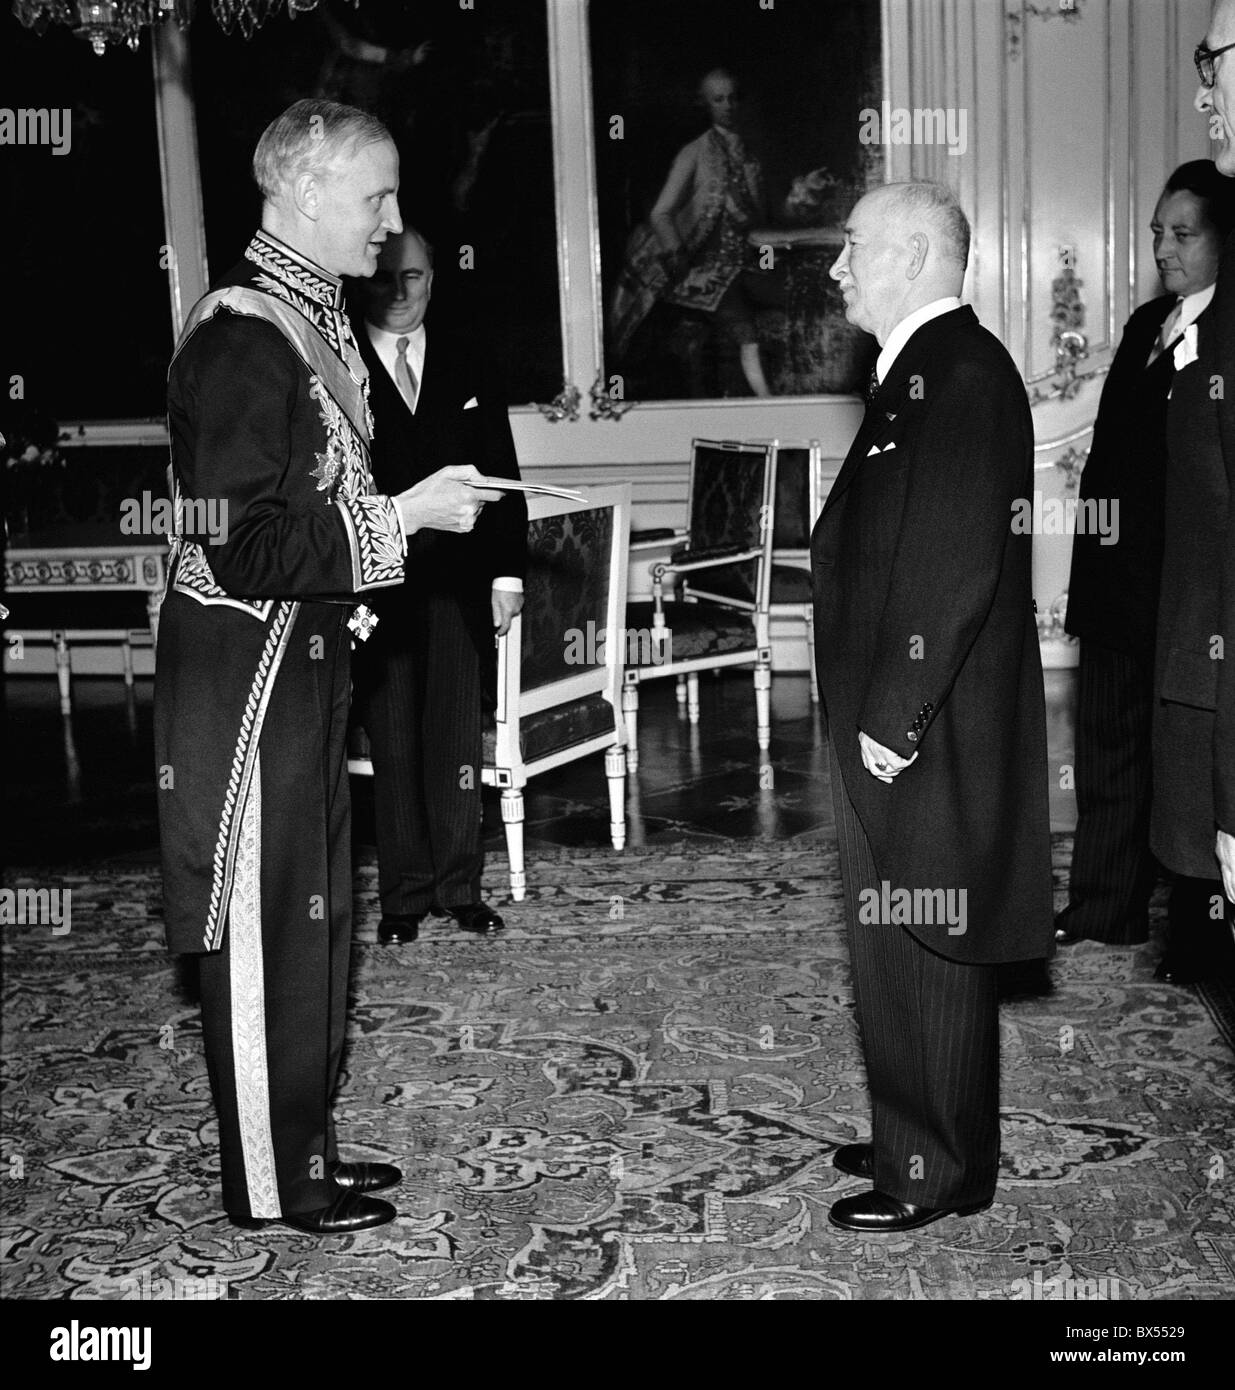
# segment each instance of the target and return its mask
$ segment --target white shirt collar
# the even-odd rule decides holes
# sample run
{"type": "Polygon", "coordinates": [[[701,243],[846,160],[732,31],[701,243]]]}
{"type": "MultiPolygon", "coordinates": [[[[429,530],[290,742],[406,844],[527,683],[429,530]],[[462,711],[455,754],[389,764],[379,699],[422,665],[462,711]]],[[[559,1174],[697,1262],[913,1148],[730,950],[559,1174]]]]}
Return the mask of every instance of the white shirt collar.
{"type": "Polygon", "coordinates": [[[956,296],[948,296],[930,302],[914,311],[897,323],[890,333],[877,358],[876,371],[881,384],[886,378],[897,356],[915,331],[930,320],[961,307],[961,300],[956,296]]]}
{"type": "Polygon", "coordinates": [[[1192,324],[1209,305],[1215,294],[1216,282],[1203,289],[1183,297],[1180,303],[1182,309],[1172,337],[1178,337],[1192,324]]]}

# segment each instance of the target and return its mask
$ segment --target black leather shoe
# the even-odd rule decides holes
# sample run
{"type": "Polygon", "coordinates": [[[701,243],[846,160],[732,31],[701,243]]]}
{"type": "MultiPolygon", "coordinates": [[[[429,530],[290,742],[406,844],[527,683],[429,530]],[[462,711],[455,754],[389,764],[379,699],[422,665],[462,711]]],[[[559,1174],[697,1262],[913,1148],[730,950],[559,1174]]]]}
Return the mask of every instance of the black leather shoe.
{"type": "Polygon", "coordinates": [[[301,1213],[289,1213],[277,1218],[230,1217],[232,1224],[247,1229],[257,1229],[274,1224],[281,1224],[312,1234],[347,1234],[389,1223],[396,1215],[396,1209],[386,1201],[368,1196],[347,1188],[329,1206],[313,1211],[301,1213]]]}
{"type": "Polygon", "coordinates": [[[835,1168],[848,1175],[873,1181],[874,1164],[873,1145],[865,1143],[840,1146],[833,1154],[832,1163],[835,1168]]]}
{"type": "Polygon", "coordinates": [[[1038,997],[1050,994],[1054,988],[1044,959],[1003,963],[997,966],[998,998],[1005,999],[1024,997],[1038,997]]]}
{"type": "Polygon", "coordinates": [[[840,1199],[830,1208],[828,1220],[831,1224],[845,1230],[876,1234],[892,1233],[914,1229],[951,1215],[968,1216],[987,1209],[993,1203],[988,1202],[957,1208],[933,1208],[907,1203],[874,1190],[866,1193],[840,1199]]]}
{"type": "Polygon", "coordinates": [[[399,945],[416,941],[418,937],[420,923],[422,919],[420,915],[392,915],[383,915],[379,924],[378,933],[379,943],[387,945],[399,945]]]}
{"type": "Polygon", "coordinates": [[[384,1190],[398,1185],[402,1180],[402,1172],[390,1163],[362,1162],[338,1162],[331,1168],[331,1176],[338,1186],[363,1193],[384,1190]]]}
{"type": "Polygon", "coordinates": [[[491,934],[504,929],[505,924],[501,917],[484,903],[478,902],[441,909],[441,915],[453,918],[462,930],[479,934],[491,934]]]}
{"type": "Polygon", "coordinates": [[[1154,980],[1183,986],[1196,983],[1205,977],[1205,971],[1200,962],[1177,951],[1168,950],[1160,960],[1154,972],[1154,980]]]}
{"type": "Polygon", "coordinates": [[[1054,919],[1054,938],[1056,943],[1060,945],[1068,945],[1075,944],[1085,938],[1070,926],[1070,911],[1066,909],[1056,915],[1054,919]]]}

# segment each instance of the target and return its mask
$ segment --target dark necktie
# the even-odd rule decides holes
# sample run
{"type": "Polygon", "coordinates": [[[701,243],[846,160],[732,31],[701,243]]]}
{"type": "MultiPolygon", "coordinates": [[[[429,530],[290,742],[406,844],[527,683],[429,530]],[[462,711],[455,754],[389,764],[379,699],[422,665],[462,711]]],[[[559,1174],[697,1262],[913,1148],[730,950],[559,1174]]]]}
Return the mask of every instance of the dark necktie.
{"type": "Polygon", "coordinates": [[[867,384],[865,395],[865,400],[868,405],[873,401],[880,387],[880,382],[877,369],[874,365],[871,369],[867,384]]]}
{"type": "Polygon", "coordinates": [[[408,362],[406,354],[410,339],[404,335],[397,339],[394,379],[410,410],[414,412],[418,386],[417,379],[408,362]]]}
{"type": "Polygon", "coordinates": [[[1162,354],[1174,339],[1182,316],[1184,298],[1181,296],[1172,310],[1163,323],[1155,340],[1147,365],[1152,365],[1162,354]]]}

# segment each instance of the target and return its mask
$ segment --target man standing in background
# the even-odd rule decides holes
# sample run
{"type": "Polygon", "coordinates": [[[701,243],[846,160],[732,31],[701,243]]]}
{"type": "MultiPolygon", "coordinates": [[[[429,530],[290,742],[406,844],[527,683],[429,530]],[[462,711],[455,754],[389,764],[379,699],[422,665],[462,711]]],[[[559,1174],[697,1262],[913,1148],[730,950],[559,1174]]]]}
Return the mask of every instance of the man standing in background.
{"type": "MultiPolygon", "coordinates": [[[[1194,906],[1186,925],[1172,914],[1170,950],[1182,958],[1181,979],[1231,971],[1235,956],[1230,929],[1235,911],[1235,528],[1231,500],[1235,492],[1235,238],[1227,236],[1211,310],[1187,331],[1177,354],[1176,373],[1167,419],[1169,457],[1166,494],[1166,531],[1155,677],[1153,850],[1162,863],[1190,885],[1194,906]]],[[[1215,0],[1207,33],[1194,55],[1200,84],[1194,104],[1209,118],[1217,168],[1227,178],[1235,177],[1235,0],[1215,0]]]]}
{"type": "MultiPolygon", "coordinates": [[[[1067,631],[1081,640],[1076,723],[1076,783],[1078,818],[1069,878],[1069,903],[1057,920],[1057,940],[1068,943],[1086,939],[1124,945],[1148,941],[1148,909],[1159,869],[1149,847],[1155,638],[1162,566],[1168,403],[1176,373],[1176,349],[1212,302],[1223,242],[1235,222],[1235,185],[1221,176],[1210,159],[1183,164],[1170,176],[1155,208],[1152,224],[1154,254],[1165,293],[1138,308],[1127,323],[1103,389],[1089,454],[1081,480],[1080,499],[1111,507],[1113,535],[1080,529],[1074,537],[1068,595],[1067,631]]],[[[1171,899],[1172,935],[1182,942],[1192,931],[1186,920],[1195,908],[1188,880],[1178,880],[1171,899]]],[[[1184,952],[1170,949],[1158,968],[1158,978],[1175,981],[1188,972],[1184,952]]]]}
{"type": "MultiPolygon", "coordinates": [[[[449,915],[462,930],[488,935],[503,928],[502,918],[480,899],[483,858],[481,820],[482,698],[494,681],[494,636],[504,634],[523,605],[527,508],[522,494],[514,491],[486,509],[471,536],[420,533],[409,541],[405,584],[374,599],[380,627],[356,661],[356,701],[371,744],[382,915],[378,939],[392,946],[417,939],[420,922],[431,909],[449,915]]],[[[382,250],[375,275],[362,288],[365,316],[356,326],[361,352],[369,369],[375,426],[372,462],[377,486],[397,492],[412,486],[444,464],[473,463],[486,476],[518,479],[519,473],[504,392],[477,345],[435,323],[429,333],[424,322],[434,283],[432,248],[416,230],[409,228],[391,236],[382,250]]]]}

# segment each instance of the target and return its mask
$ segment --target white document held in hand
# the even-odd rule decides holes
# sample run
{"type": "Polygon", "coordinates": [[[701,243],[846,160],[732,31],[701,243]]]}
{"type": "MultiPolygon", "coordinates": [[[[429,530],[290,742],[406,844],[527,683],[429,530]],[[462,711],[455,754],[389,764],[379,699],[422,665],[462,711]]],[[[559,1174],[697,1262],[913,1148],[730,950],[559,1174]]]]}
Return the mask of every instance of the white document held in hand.
{"type": "Polygon", "coordinates": [[[567,501],[578,502],[587,500],[581,492],[556,486],[511,479],[503,477],[483,477],[470,485],[477,487],[508,491],[518,491],[529,494],[553,496],[567,501]]]}

